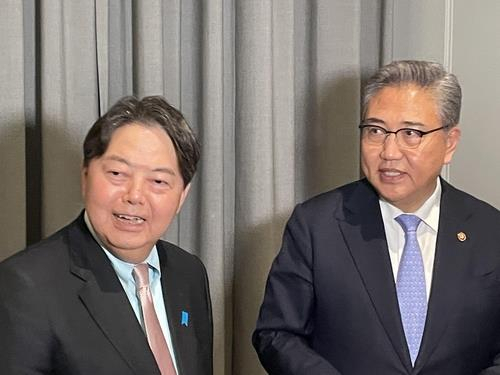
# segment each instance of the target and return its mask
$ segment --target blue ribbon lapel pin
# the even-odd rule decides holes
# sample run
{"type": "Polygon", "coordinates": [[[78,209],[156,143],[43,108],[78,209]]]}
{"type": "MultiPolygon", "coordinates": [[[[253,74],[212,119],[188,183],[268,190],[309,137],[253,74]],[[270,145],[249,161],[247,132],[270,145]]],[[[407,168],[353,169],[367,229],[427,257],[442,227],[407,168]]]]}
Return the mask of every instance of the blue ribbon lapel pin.
{"type": "Polygon", "coordinates": [[[184,326],[188,327],[189,323],[189,313],[186,311],[181,311],[181,325],[184,326]]]}

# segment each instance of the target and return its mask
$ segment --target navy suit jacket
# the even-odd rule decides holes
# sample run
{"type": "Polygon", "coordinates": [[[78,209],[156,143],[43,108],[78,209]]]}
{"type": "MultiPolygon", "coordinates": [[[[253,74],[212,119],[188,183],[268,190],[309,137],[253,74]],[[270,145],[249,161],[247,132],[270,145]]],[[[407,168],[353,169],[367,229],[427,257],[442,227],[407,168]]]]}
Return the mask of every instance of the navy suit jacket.
{"type": "MultiPolygon", "coordinates": [[[[96,375],[141,375],[160,374],[146,338],[109,260],[91,235],[81,215],[75,221],[47,239],[11,257],[0,264],[0,374],[7,375],[63,374],[96,375]]],[[[157,245],[162,275],[161,281],[173,344],[180,375],[212,375],[212,326],[211,307],[206,272],[201,262],[194,256],[167,242],[159,241],[157,245]],[[188,325],[180,324],[183,310],[189,314],[188,325]]]]}
{"type": "Polygon", "coordinates": [[[457,375],[500,374],[500,211],[442,181],[442,196],[432,284],[425,329],[419,355],[412,369],[400,316],[394,280],[377,193],[365,179],[316,197],[296,207],[285,229],[282,247],[271,268],[253,342],[262,364],[270,374],[305,375],[397,375],[411,374],[430,375],[457,375]],[[467,239],[460,241],[459,232],[465,233],[467,239]]]}

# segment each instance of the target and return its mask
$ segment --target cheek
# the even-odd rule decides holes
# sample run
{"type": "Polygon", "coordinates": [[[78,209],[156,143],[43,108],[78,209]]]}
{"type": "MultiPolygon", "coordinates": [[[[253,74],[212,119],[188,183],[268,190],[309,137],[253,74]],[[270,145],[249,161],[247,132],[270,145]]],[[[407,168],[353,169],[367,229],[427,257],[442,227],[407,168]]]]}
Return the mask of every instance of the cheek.
{"type": "Polygon", "coordinates": [[[86,202],[89,202],[102,207],[108,205],[108,203],[112,201],[114,196],[118,194],[118,189],[110,184],[102,178],[95,178],[95,179],[87,181],[86,187],[85,198],[86,202]]]}
{"type": "Polygon", "coordinates": [[[408,150],[405,154],[405,159],[409,168],[412,169],[418,169],[422,167],[422,158],[420,154],[414,153],[408,150]]]}
{"type": "Polygon", "coordinates": [[[433,174],[436,170],[440,170],[443,164],[444,160],[444,154],[442,150],[438,148],[427,148],[418,153],[407,153],[406,158],[411,168],[419,171],[421,175],[433,174]]]}
{"type": "Polygon", "coordinates": [[[149,201],[153,212],[157,220],[162,223],[170,222],[175,215],[178,205],[180,197],[176,196],[160,197],[152,196],[149,201]]]}
{"type": "Polygon", "coordinates": [[[407,156],[407,166],[409,175],[414,184],[419,185],[423,184],[427,184],[435,179],[439,174],[441,170],[442,164],[439,155],[434,155],[431,154],[427,155],[420,155],[419,157],[415,157],[407,156]]]}
{"type": "Polygon", "coordinates": [[[378,157],[380,153],[376,150],[368,148],[369,147],[362,147],[361,152],[361,166],[366,175],[366,173],[376,167],[376,166],[378,162],[378,157]]]}

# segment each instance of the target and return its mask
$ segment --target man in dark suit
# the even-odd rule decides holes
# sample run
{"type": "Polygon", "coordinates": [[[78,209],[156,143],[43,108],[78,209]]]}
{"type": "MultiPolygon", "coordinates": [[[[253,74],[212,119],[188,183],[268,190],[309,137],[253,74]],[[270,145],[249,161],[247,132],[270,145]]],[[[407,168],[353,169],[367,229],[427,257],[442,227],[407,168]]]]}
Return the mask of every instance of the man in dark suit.
{"type": "Polygon", "coordinates": [[[264,368],[271,374],[304,375],[397,375],[409,374],[432,375],[455,375],[500,374],[500,214],[497,209],[453,187],[439,177],[442,166],[450,162],[461,134],[458,126],[462,91],[455,76],[446,72],[440,64],[418,61],[398,61],[383,67],[368,81],[364,91],[361,130],[361,165],[366,178],[318,196],[296,207],[285,229],[282,247],[271,268],[253,342],[264,368]]]}
{"type": "Polygon", "coordinates": [[[158,96],[138,100],[132,97],[123,98],[93,125],[84,142],[84,161],[82,171],[82,187],[85,209],[76,220],[48,238],[18,253],[0,264],[0,374],[5,375],[42,374],[143,375],[148,374],[212,375],[212,323],[210,299],[206,271],[199,259],[176,246],[159,239],[180,209],[187,195],[200,153],[198,144],[182,114],[158,96]]]}

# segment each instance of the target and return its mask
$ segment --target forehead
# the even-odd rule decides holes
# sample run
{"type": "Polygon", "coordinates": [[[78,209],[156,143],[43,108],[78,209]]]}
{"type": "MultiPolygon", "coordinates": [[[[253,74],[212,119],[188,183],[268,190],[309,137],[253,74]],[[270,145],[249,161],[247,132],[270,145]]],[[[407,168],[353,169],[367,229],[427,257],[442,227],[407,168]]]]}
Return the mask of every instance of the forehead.
{"type": "Polygon", "coordinates": [[[369,101],[365,117],[368,118],[379,118],[383,120],[402,122],[408,121],[415,122],[420,122],[431,125],[436,125],[439,120],[439,116],[437,100],[433,89],[425,88],[412,84],[398,86],[391,86],[385,87],[378,92],[369,101]]]}
{"type": "Polygon", "coordinates": [[[172,141],[164,129],[157,125],[146,125],[138,123],[134,123],[122,126],[115,130],[112,135],[106,151],[102,157],[105,159],[112,156],[121,158],[133,164],[141,165],[162,166],[177,166],[177,155],[172,141]]]}

